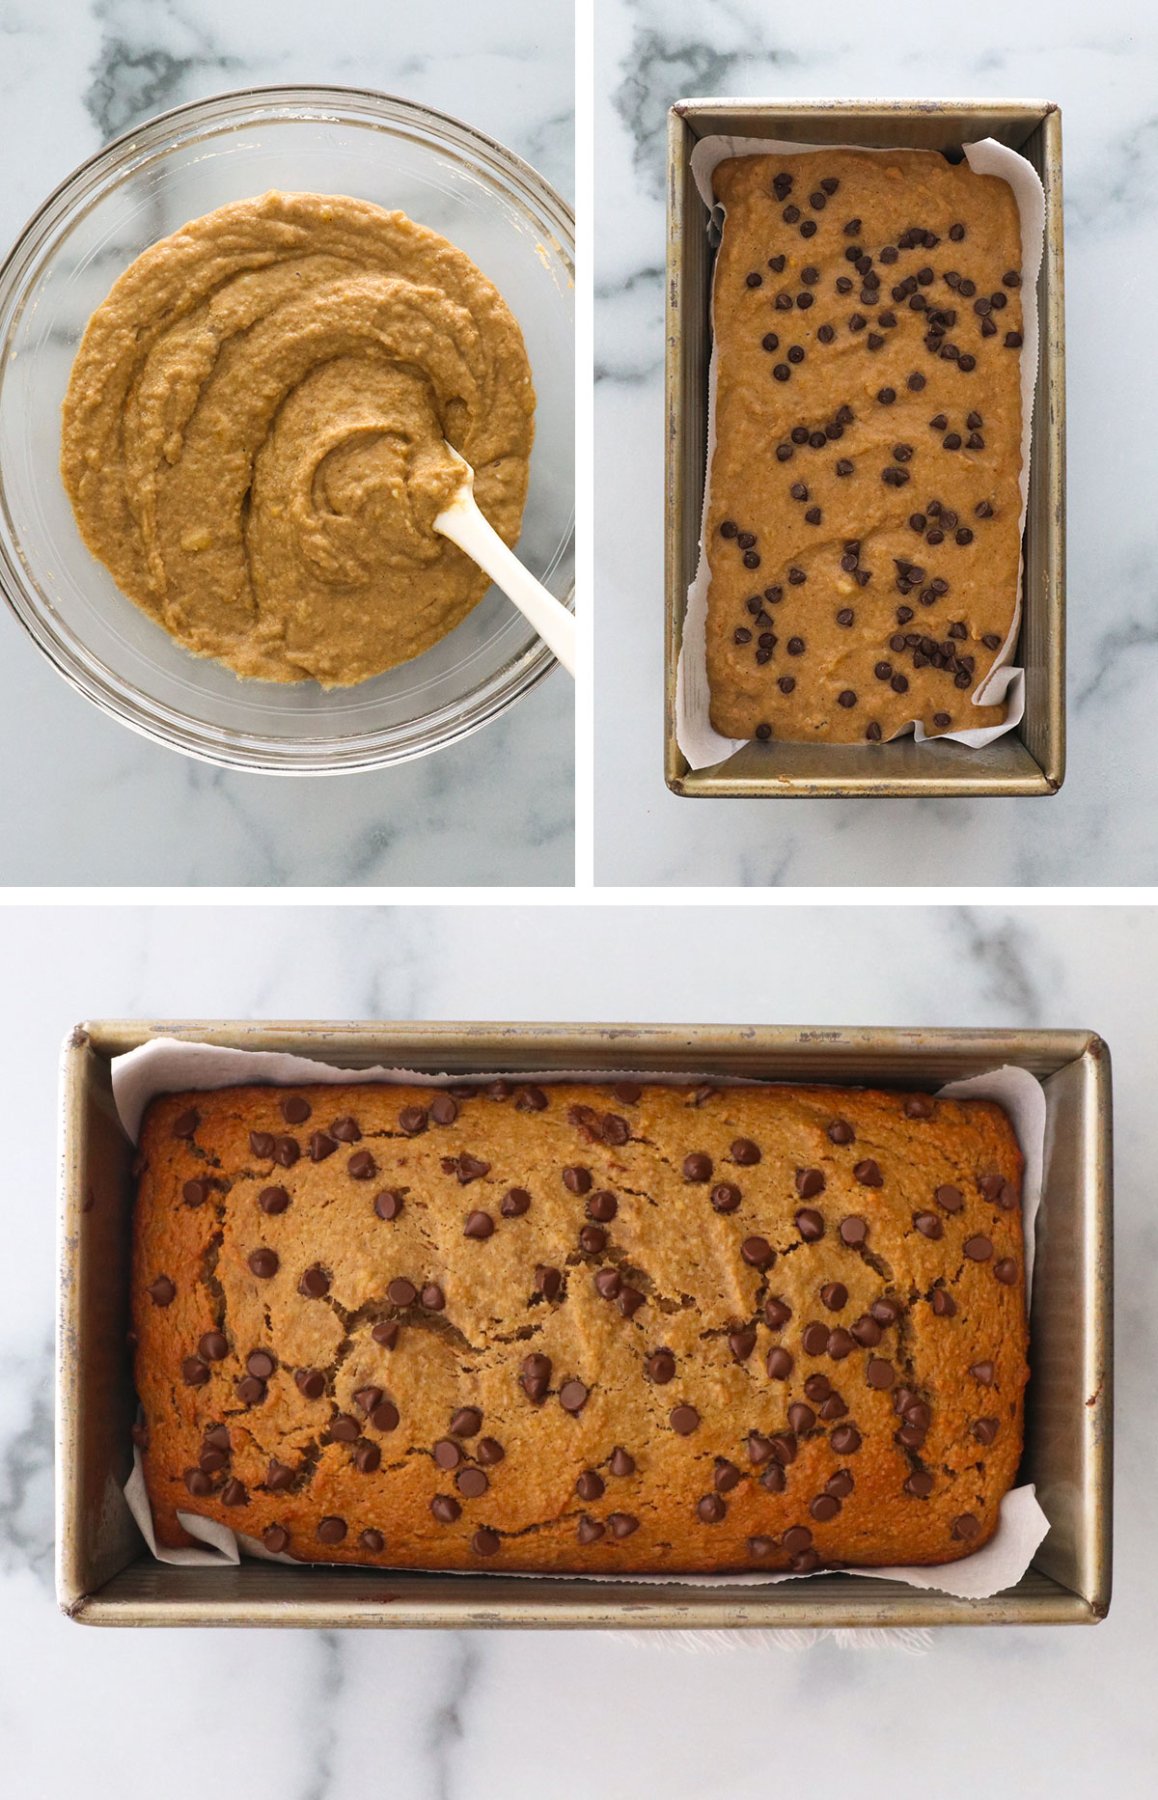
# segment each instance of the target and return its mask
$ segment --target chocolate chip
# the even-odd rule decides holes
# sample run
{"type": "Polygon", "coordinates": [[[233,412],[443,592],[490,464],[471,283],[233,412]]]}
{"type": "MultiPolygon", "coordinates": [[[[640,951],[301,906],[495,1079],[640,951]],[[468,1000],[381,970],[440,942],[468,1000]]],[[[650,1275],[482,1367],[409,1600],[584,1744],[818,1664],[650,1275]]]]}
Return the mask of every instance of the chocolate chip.
{"type": "Polygon", "coordinates": [[[392,1349],[396,1346],[400,1333],[400,1327],[396,1321],[387,1321],[374,1326],[371,1334],[374,1341],[388,1349],[392,1349]]]}
{"type": "Polygon", "coordinates": [[[247,1266],[254,1275],[263,1279],[270,1279],[279,1269],[279,1259],[276,1252],[267,1248],[261,1248],[252,1252],[247,1259],[247,1266]]]}
{"type": "Polygon", "coordinates": [[[958,1213],[964,1205],[964,1197],[960,1189],[950,1184],[940,1185],[935,1191],[934,1199],[944,1210],[950,1213],[958,1213]]]}
{"type": "Polygon", "coordinates": [[[356,1468],[363,1474],[373,1473],[379,1468],[381,1461],[381,1452],[378,1446],[370,1442],[359,1446],[354,1452],[352,1459],[356,1468]]]}
{"type": "Polygon", "coordinates": [[[464,1225],[464,1236],[470,1239],[481,1241],[488,1239],[492,1236],[495,1228],[493,1219],[486,1211],[476,1210],[468,1213],[464,1225]]]}
{"type": "Polygon", "coordinates": [[[462,1459],[462,1453],[460,1447],[450,1439],[441,1439],[434,1444],[432,1453],[435,1464],[445,1472],[450,1472],[458,1467],[462,1459]]]}
{"type": "Polygon", "coordinates": [[[956,1312],[956,1303],[948,1292],[941,1288],[935,1288],[932,1295],[932,1306],[934,1314],[941,1317],[953,1317],[956,1312]]]}
{"type": "Polygon", "coordinates": [[[722,1521],[726,1515],[727,1509],[725,1502],[716,1494],[710,1494],[702,1497],[697,1503],[696,1512],[699,1519],[706,1524],[713,1524],[722,1521]]]}
{"type": "Polygon", "coordinates": [[[316,1529],[316,1536],[319,1541],[326,1544],[336,1544],[342,1541],[347,1533],[347,1525],[345,1520],[336,1516],[327,1516],[320,1521],[316,1529]]]}
{"type": "Polygon", "coordinates": [[[168,1276],[162,1275],[156,1278],[147,1289],[153,1304],[163,1308],[170,1305],[176,1294],[176,1286],[168,1276]]]}
{"type": "Polygon", "coordinates": [[[420,1107],[411,1105],[402,1109],[398,1119],[399,1127],[406,1136],[414,1136],[422,1134],[427,1129],[428,1121],[428,1115],[426,1110],[420,1107]]]}
{"type": "Polygon", "coordinates": [[[618,1478],[627,1477],[634,1473],[636,1467],[635,1460],[622,1446],[618,1446],[613,1450],[609,1465],[611,1474],[618,1478]]]}
{"type": "Polygon", "coordinates": [[[578,1520],[577,1531],[577,1537],[580,1544],[585,1546],[598,1541],[604,1537],[606,1528],[603,1524],[584,1515],[578,1520]]]}
{"type": "Polygon", "coordinates": [[[606,1268],[598,1270],[593,1281],[598,1293],[605,1299],[614,1299],[620,1291],[622,1284],[622,1279],[617,1269],[611,1268],[606,1268]]]}
{"type": "Polygon", "coordinates": [[[338,1142],[327,1133],[319,1131],[312,1134],[309,1143],[309,1153],[311,1160],[316,1163],[324,1160],[336,1151],[338,1142]]]}
{"type": "Polygon", "coordinates": [[[481,1468],[471,1466],[462,1470],[456,1477],[456,1487],[463,1496],[471,1499],[480,1497],[489,1487],[489,1479],[481,1468]]]}
{"type": "Polygon", "coordinates": [[[1000,1421],[994,1417],[986,1417],[976,1420],[971,1428],[973,1437],[981,1444],[987,1447],[994,1442],[1000,1428],[1000,1421]]]}
{"type": "Polygon", "coordinates": [[[872,1159],[865,1159],[855,1164],[853,1174],[858,1183],[867,1187],[880,1188],[883,1184],[883,1177],[878,1164],[872,1159]]]}
{"type": "Polygon", "coordinates": [[[572,1414],[581,1412],[589,1396],[589,1390],[584,1383],[577,1379],[572,1379],[562,1383],[558,1397],[563,1409],[572,1414]]]}
{"type": "Polygon", "coordinates": [[[968,1542],[973,1540],[980,1534],[981,1526],[976,1516],[970,1513],[963,1513],[954,1519],[952,1527],[952,1535],[955,1539],[968,1542]]]}
{"type": "Polygon", "coordinates": [[[675,1357],[668,1349],[660,1349],[647,1356],[644,1366],[646,1374],[654,1383],[662,1385],[672,1381],[676,1371],[675,1357]]]}
{"type": "Polygon", "coordinates": [[[534,1274],[534,1291],[550,1302],[557,1298],[563,1286],[563,1275],[559,1269],[550,1265],[537,1265],[534,1274]]]}
{"type": "Polygon", "coordinates": [[[313,1265],[304,1271],[298,1283],[298,1290],[304,1297],[315,1299],[321,1298],[328,1293],[331,1285],[329,1276],[319,1265],[313,1265]]]}
{"type": "Polygon", "coordinates": [[[326,1388],[325,1376],[319,1371],[308,1369],[298,1369],[294,1376],[295,1383],[306,1399],[317,1400],[324,1395],[326,1388]]]}
{"type": "Polygon", "coordinates": [[[770,1296],[765,1299],[763,1308],[765,1320],[771,1330],[778,1330],[782,1328],[792,1316],[792,1310],[789,1304],[779,1297],[770,1296]]]}
{"type": "Polygon", "coordinates": [[[614,1537],[620,1540],[629,1536],[639,1527],[639,1520],[631,1514],[616,1512],[608,1516],[607,1525],[614,1537]]]}
{"type": "Polygon", "coordinates": [[[794,1366],[794,1359],[791,1353],[782,1346],[776,1346],[769,1352],[766,1362],[767,1373],[774,1380],[786,1380],[791,1373],[794,1366]]]}
{"type": "Polygon", "coordinates": [[[742,1166],[753,1166],[759,1163],[761,1159],[761,1150],[751,1139],[741,1137],[733,1140],[731,1147],[731,1156],[736,1163],[742,1166]]]}
{"type": "Polygon", "coordinates": [[[576,1493],[580,1499],[589,1502],[599,1499],[605,1491],[605,1484],[599,1474],[593,1470],[585,1470],[578,1478],[576,1482],[576,1493]]]}
{"type": "Polygon", "coordinates": [[[294,1138],[286,1136],[280,1136],[275,1140],[274,1159],[281,1167],[289,1169],[295,1165],[300,1156],[300,1147],[294,1138]]]}
{"type": "Polygon", "coordinates": [[[969,1366],[969,1373],[979,1382],[983,1385],[992,1385],[994,1378],[994,1363],[990,1360],[985,1360],[969,1366]]]}
{"type": "Polygon", "coordinates": [[[993,1246],[991,1240],[982,1234],[977,1234],[966,1239],[963,1246],[965,1256],[974,1261],[981,1262],[989,1260],[993,1253],[993,1246]]]}
{"type": "Polygon", "coordinates": [[[994,1273],[997,1280],[1005,1285],[1014,1285],[1018,1279],[1018,1267],[1016,1262],[1009,1258],[1003,1258],[997,1262],[994,1268],[994,1273]]]}
{"type": "Polygon", "coordinates": [[[422,1288],[420,1296],[422,1307],[429,1311],[440,1312],[444,1310],[446,1304],[445,1295],[440,1285],[436,1283],[428,1283],[422,1288]]]}
{"type": "Polygon", "coordinates": [[[551,1378],[552,1366],[550,1359],[542,1354],[530,1354],[523,1360],[519,1380],[528,1398],[537,1403],[542,1401],[546,1396],[551,1378]]]}
{"type": "Polygon", "coordinates": [[[851,1333],[857,1343],[866,1348],[873,1348],[881,1342],[882,1328],[870,1314],[864,1314],[854,1322],[850,1328],[851,1333]]]}
{"type": "Polygon", "coordinates": [[[461,1507],[458,1501],[448,1495],[437,1495],[430,1501],[430,1510],[436,1521],[445,1524],[453,1523],[458,1519],[461,1513],[461,1507]]]}
{"type": "Polygon", "coordinates": [[[504,1460],[505,1450],[501,1443],[492,1437],[487,1436],[480,1439],[476,1448],[476,1456],[479,1463],[485,1466],[493,1466],[504,1460]]]}
{"type": "Polygon", "coordinates": [[[514,1104],[517,1111],[524,1112],[533,1112],[545,1110],[549,1103],[545,1092],[537,1085],[531,1084],[520,1087],[515,1093],[514,1104]]]}
{"type": "Polygon", "coordinates": [[[896,1378],[893,1365],[885,1359],[870,1358],[866,1372],[866,1379],[869,1386],[875,1389],[886,1389],[892,1386],[896,1378]]]}
{"type": "Polygon", "coordinates": [[[711,1180],[713,1167],[711,1158],[700,1151],[686,1156],[682,1164],[684,1178],[691,1182],[701,1183],[711,1180]]]}
{"type": "Polygon", "coordinates": [[[730,1332],[727,1340],[734,1359],[741,1362],[747,1359],[755,1348],[756,1334],[754,1328],[742,1328],[730,1332]]]}
{"type": "Polygon", "coordinates": [[[740,1247],[740,1253],[744,1261],[754,1267],[761,1270],[771,1265],[775,1260],[775,1252],[766,1239],[758,1235],[752,1235],[743,1240],[740,1247]]]}
{"type": "Polygon", "coordinates": [[[1005,347],[1017,349],[1021,347],[1023,343],[1023,337],[1021,331],[1010,331],[1005,334],[1003,342],[1005,347]]]}
{"type": "Polygon", "coordinates": [[[848,1302],[848,1292],[844,1284],[837,1282],[830,1282],[823,1285],[820,1290],[820,1297],[822,1302],[829,1311],[840,1311],[848,1302]]]}
{"type": "Polygon", "coordinates": [[[693,1433],[698,1429],[700,1422],[700,1415],[694,1407],[688,1404],[682,1404],[673,1409],[669,1417],[669,1422],[672,1428],[677,1434],[686,1436],[693,1433]]]}
{"type": "MultiPolygon", "coordinates": [[[[795,1224],[801,1238],[806,1242],[815,1242],[824,1236],[825,1224],[822,1215],[813,1209],[805,1208],[797,1211],[795,1215],[795,1224]]],[[[803,1173],[818,1176],[821,1188],[825,1185],[819,1171],[811,1170],[803,1173]]],[[[817,1192],[818,1188],[810,1186],[805,1190],[800,1189],[798,1174],[797,1181],[798,1191],[806,1191],[810,1194],[817,1192]]]]}
{"type": "Polygon", "coordinates": [[[375,1528],[366,1528],[359,1534],[359,1546],[371,1554],[380,1554],[385,1548],[386,1541],[384,1535],[375,1528]]]}

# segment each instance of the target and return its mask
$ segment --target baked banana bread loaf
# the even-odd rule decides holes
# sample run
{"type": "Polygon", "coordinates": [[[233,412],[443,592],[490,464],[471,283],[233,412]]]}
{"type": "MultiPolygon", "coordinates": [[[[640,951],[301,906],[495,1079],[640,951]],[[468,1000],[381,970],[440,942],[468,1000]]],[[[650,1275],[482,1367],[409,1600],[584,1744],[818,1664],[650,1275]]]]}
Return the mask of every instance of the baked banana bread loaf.
{"type": "Polygon", "coordinates": [[[950,1562],[987,1541],[1019,1462],[1027,1362],[1019,1150],[1005,1113],[992,1103],[829,1088],[494,1083],[480,1087],[243,1087],[155,1099],[141,1130],[132,1291],[143,1460],[160,1543],[186,1544],[180,1511],[208,1516],[303,1560],[451,1569],[688,1572],[950,1562]]]}
{"type": "Polygon", "coordinates": [[[710,580],[707,640],[712,723],[728,737],[856,743],[887,740],[918,718],[930,735],[1002,722],[1005,706],[976,707],[971,698],[989,673],[1016,613],[1020,564],[1021,370],[1021,246],[1018,207],[1008,183],[923,150],[876,154],[837,150],[788,156],[743,155],[716,168],[713,191],[727,210],[714,274],[713,309],[717,383],[706,541],[710,580]]]}

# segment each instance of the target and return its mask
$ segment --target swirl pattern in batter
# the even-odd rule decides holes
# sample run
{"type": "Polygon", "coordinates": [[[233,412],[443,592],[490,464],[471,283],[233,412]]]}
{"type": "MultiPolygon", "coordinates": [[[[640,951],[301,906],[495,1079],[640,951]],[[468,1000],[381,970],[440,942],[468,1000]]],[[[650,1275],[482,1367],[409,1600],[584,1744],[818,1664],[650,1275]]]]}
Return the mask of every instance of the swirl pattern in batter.
{"type": "Polygon", "coordinates": [[[152,246],[132,263],[88,322],[63,407],[62,474],[83,538],[126,594],[188,649],[251,679],[353,686],[423,653],[461,622],[488,588],[488,576],[432,528],[460,479],[447,442],[473,466],[477,503],[506,542],[517,541],[526,497],[536,402],[521,329],[494,287],[462,251],[404,215],[349,197],[273,192],[218,209],[152,246]]]}

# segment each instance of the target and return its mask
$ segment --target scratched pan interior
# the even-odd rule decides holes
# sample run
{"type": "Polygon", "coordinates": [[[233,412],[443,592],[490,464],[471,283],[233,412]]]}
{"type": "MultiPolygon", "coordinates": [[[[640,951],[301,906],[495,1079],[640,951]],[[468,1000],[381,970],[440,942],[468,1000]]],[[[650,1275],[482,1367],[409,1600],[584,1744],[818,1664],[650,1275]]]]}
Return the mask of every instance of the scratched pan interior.
{"type": "Polygon", "coordinates": [[[76,1028],[63,1054],[57,1390],[57,1588],[60,1605],[74,1620],[105,1625],[277,1625],[311,1627],[786,1627],[1097,1622],[1110,1598],[1112,1385],[1111,1127],[1109,1054],[1101,1040],[1085,1031],[989,1032],[622,1025],[360,1024],[100,1021],[76,1028]],[[285,1567],[247,1560],[237,1569],[178,1568],[153,1560],[123,1502],[135,1402],[127,1349],[132,1149],[115,1119],[109,1060],[158,1034],[254,1049],[300,1052],[347,1067],[397,1063],[437,1072],[614,1068],[927,1088],[1007,1062],[1024,1066],[1043,1082],[1049,1120],[1031,1321],[1031,1364],[1022,1480],[1033,1480],[1052,1527],[1029,1572],[1013,1590],[975,1602],[850,1574],[827,1574],[762,1589],[729,1584],[710,1589],[664,1584],[285,1567]]]}
{"type": "Polygon", "coordinates": [[[666,607],[665,777],[672,792],[689,797],[767,797],[1049,795],[1059,790],[1065,770],[1065,627],[1064,352],[1061,115],[1054,103],[1039,101],[811,101],[691,99],[678,101],[669,114],[667,296],[665,601],[666,607]],[[1040,331],[1024,556],[1022,620],[1017,661],[1026,671],[1026,710],[1019,727],[980,750],[939,740],[918,745],[911,737],[877,747],[748,743],[717,766],[691,771],[675,737],[675,679],[687,594],[696,569],[705,478],[712,255],[707,242],[705,209],[691,177],[690,156],[697,139],[717,133],[811,142],[957,151],[962,143],[990,136],[1024,155],[1041,177],[1045,194],[1045,243],[1037,291],[1040,331]]]}

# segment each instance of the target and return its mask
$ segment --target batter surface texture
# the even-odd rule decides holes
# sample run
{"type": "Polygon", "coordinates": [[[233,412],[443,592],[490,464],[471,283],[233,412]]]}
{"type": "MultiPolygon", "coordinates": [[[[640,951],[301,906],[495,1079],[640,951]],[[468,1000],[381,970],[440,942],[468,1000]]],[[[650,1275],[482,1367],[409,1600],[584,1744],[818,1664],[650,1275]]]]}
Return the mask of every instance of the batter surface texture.
{"type": "Polygon", "coordinates": [[[527,489],[535,394],[520,329],[499,294],[464,253],[405,216],[347,196],[269,193],[210,213],[150,247],[126,270],[88,324],[70,379],[63,412],[62,474],[84,541],[129,596],[186,648],[250,678],[338,687],[356,684],[421,654],[462,621],[490,585],[477,565],[433,531],[433,521],[460,483],[446,440],[474,467],[477,503],[507,543],[517,540],[527,489]]]}
{"type": "Polygon", "coordinates": [[[451,1569],[678,1572],[951,1562],[988,1540],[1021,1455],[1026,1336],[1019,1151],[1005,1114],[992,1103],[823,1088],[494,1083],[467,1091],[381,1086],[238,1089],[161,1097],[149,1108],[140,1142],[132,1301],[144,1468],[161,1543],[186,1543],[178,1511],[208,1516],[303,1560],[451,1569]]]}
{"type": "Polygon", "coordinates": [[[1021,374],[1021,224],[1009,184],[929,152],[865,153],[836,150],[787,156],[729,158],[714,170],[714,192],[726,211],[712,289],[717,383],[706,548],[710,573],[707,642],[712,724],[727,737],[851,743],[886,741],[918,718],[929,735],[1001,723],[1006,708],[973,704],[1016,615],[1020,556],[1021,374]]]}

